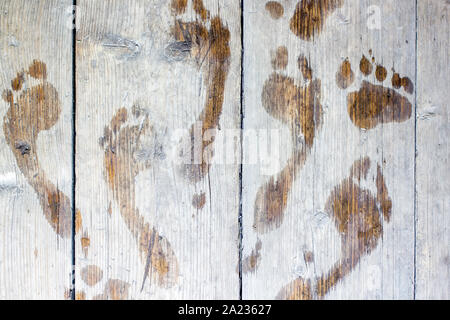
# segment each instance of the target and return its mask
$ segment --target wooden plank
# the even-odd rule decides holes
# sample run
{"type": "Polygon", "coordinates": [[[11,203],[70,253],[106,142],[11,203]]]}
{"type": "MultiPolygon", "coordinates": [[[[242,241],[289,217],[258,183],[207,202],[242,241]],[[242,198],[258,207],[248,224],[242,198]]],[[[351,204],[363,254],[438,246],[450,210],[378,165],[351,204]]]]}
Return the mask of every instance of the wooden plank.
{"type": "Polygon", "coordinates": [[[448,72],[450,65],[448,50],[450,45],[449,36],[449,18],[450,10],[448,1],[418,1],[418,33],[417,128],[417,221],[417,244],[416,299],[450,299],[450,254],[449,250],[450,236],[450,218],[448,214],[450,209],[449,164],[450,148],[447,140],[450,133],[448,93],[450,89],[448,72]]]}
{"type": "MultiPolygon", "coordinates": [[[[244,3],[244,129],[263,133],[274,129],[281,138],[268,142],[258,141],[258,147],[272,146],[273,153],[265,158],[259,153],[260,165],[245,164],[243,168],[243,299],[412,299],[414,289],[414,107],[415,43],[415,5],[413,1],[255,1],[244,3]]],[[[252,149],[251,139],[243,140],[243,150],[252,149]]]]}
{"type": "Polygon", "coordinates": [[[0,83],[3,98],[0,104],[1,127],[0,134],[0,205],[2,212],[0,219],[0,299],[64,299],[70,288],[72,267],[71,262],[72,217],[71,202],[72,178],[72,62],[72,34],[70,14],[72,1],[62,0],[38,0],[34,1],[18,0],[0,2],[0,68],[1,72],[0,83]]]}
{"type": "MultiPolygon", "coordinates": [[[[76,77],[77,81],[77,200],[83,216],[82,231],[76,240],[76,285],[78,297],[89,299],[139,299],[143,298],[234,299],[239,298],[238,252],[239,164],[220,165],[222,151],[217,143],[227,130],[240,127],[240,1],[152,1],[148,0],[98,1],[79,0],[80,28],[77,33],[76,77]],[[197,131],[207,134],[209,129],[217,133],[216,142],[200,142],[193,145],[191,138],[197,131]],[[192,165],[180,164],[180,149],[187,154],[192,148],[199,163],[192,165]],[[213,158],[220,163],[210,167],[200,155],[214,150],[213,158]]],[[[239,142],[233,151],[239,152],[239,142]]]]}

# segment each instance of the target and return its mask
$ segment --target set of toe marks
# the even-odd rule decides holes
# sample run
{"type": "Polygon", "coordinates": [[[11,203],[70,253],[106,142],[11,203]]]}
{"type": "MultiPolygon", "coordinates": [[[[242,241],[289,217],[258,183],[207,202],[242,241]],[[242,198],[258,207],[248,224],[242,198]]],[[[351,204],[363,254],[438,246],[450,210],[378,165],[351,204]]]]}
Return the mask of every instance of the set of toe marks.
{"type": "MultiPolygon", "coordinates": [[[[49,181],[40,166],[36,149],[38,136],[41,131],[50,130],[57,122],[61,112],[61,103],[56,89],[47,80],[47,68],[45,63],[35,59],[28,68],[17,73],[16,77],[11,82],[11,89],[4,90],[2,97],[10,106],[4,118],[3,127],[5,138],[16,160],[18,167],[37,194],[46,219],[57,234],[64,238],[70,237],[72,233],[72,214],[71,201],[59,188],[49,181]],[[28,81],[36,78],[38,84],[25,88],[28,81]]],[[[76,209],[76,232],[81,228],[81,215],[76,209]]]]}
{"type": "MultiPolygon", "coordinates": [[[[411,80],[407,77],[402,77],[393,70],[391,78],[391,84],[393,89],[385,87],[384,83],[387,79],[388,73],[385,67],[379,64],[375,64],[375,58],[368,59],[364,54],[360,61],[359,67],[360,71],[364,77],[368,77],[375,71],[375,81],[382,83],[379,85],[363,80],[358,91],[349,92],[347,96],[347,110],[351,120],[358,127],[364,129],[371,129],[382,123],[403,122],[411,118],[412,110],[412,105],[408,98],[400,93],[401,87],[408,94],[412,94],[414,90],[414,86],[411,80]]],[[[336,82],[339,88],[344,90],[348,88],[354,83],[355,75],[352,69],[350,61],[346,59],[339,68],[336,74],[336,82]]]]}

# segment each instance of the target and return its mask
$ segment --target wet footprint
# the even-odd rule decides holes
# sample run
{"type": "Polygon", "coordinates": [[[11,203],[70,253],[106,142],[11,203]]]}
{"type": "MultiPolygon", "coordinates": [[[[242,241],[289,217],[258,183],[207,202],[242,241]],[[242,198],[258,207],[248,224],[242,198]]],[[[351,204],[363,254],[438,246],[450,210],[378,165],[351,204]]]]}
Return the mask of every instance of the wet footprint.
{"type": "Polygon", "coordinates": [[[178,275],[178,262],[169,242],[159,234],[157,230],[146,223],[136,207],[135,180],[138,174],[152,165],[152,160],[156,160],[153,156],[158,154],[157,150],[160,146],[156,140],[154,130],[150,123],[147,112],[133,105],[131,114],[124,108],[119,109],[105,129],[101,144],[104,149],[104,163],[106,174],[106,179],[120,210],[123,219],[132,235],[136,239],[141,258],[145,266],[145,272],[142,287],[144,286],[147,277],[156,277],[159,286],[170,287],[176,283],[178,275]]]}
{"type": "Polygon", "coordinates": [[[296,36],[304,40],[311,41],[322,32],[326,19],[337,9],[343,6],[345,0],[301,0],[297,5],[293,16],[290,21],[290,29],[296,36]]]}
{"type": "MultiPolygon", "coordinates": [[[[10,106],[3,120],[3,129],[6,140],[15,157],[19,169],[36,192],[45,217],[55,232],[63,238],[69,238],[72,234],[72,211],[70,199],[49,180],[39,164],[36,141],[40,132],[52,128],[58,121],[61,111],[61,105],[57,90],[47,80],[47,71],[46,64],[35,59],[27,70],[21,70],[11,82],[11,90],[4,90],[2,97],[10,106]],[[30,88],[23,89],[24,84],[32,78],[36,79],[40,83],[30,88]]],[[[76,233],[81,228],[81,213],[76,209],[76,233]]]]}
{"type": "Polygon", "coordinates": [[[391,214],[392,205],[380,166],[377,166],[376,175],[376,196],[370,190],[360,187],[361,181],[371,181],[368,177],[371,161],[366,157],[356,161],[351,168],[349,177],[345,179],[333,189],[326,203],[325,210],[330,216],[341,236],[341,258],[328,272],[315,279],[306,279],[298,278],[283,288],[278,295],[278,299],[300,300],[321,299],[346,276],[351,272],[360,261],[362,257],[369,254],[375,248],[383,234],[383,219],[389,222],[391,214]]]}
{"type": "MultiPolygon", "coordinates": [[[[313,78],[313,74],[306,57],[299,55],[298,60],[298,66],[306,83],[302,86],[296,86],[294,79],[274,71],[265,82],[262,92],[262,103],[265,110],[274,118],[281,121],[290,128],[294,150],[286,166],[259,189],[256,196],[254,218],[254,229],[261,234],[279,227],[282,223],[290,191],[295,180],[305,163],[307,156],[310,152],[316,135],[322,123],[323,110],[320,102],[321,92],[321,80],[313,78]]],[[[286,69],[288,57],[287,48],[281,47],[276,52],[272,62],[273,69],[286,69]]]]}
{"type": "MultiPolygon", "coordinates": [[[[401,88],[410,95],[414,90],[414,86],[411,80],[406,77],[402,77],[394,71],[390,81],[394,89],[388,88],[382,85],[377,85],[363,79],[359,90],[348,93],[347,98],[347,110],[350,118],[355,125],[363,129],[371,129],[382,123],[403,122],[411,118],[412,110],[412,105],[409,100],[398,92],[401,88]]],[[[385,83],[388,73],[385,67],[379,64],[374,66],[374,58],[370,59],[363,55],[359,66],[361,73],[365,76],[369,76],[375,71],[376,82],[385,83]]],[[[349,61],[345,60],[340,67],[336,74],[336,81],[338,86],[342,89],[346,89],[354,83],[354,73],[349,61]]]]}
{"type": "Polygon", "coordinates": [[[214,153],[213,138],[207,140],[208,130],[215,130],[218,126],[223,107],[225,86],[229,70],[230,60],[230,32],[218,15],[212,17],[209,11],[205,9],[202,0],[192,0],[192,7],[198,20],[184,23],[178,16],[186,12],[188,5],[188,0],[172,0],[171,7],[175,17],[175,24],[173,28],[174,43],[169,46],[169,51],[179,51],[188,52],[190,57],[203,73],[206,85],[206,99],[203,110],[198,119],[201,125],[198,131],[193,124],[189,135],[185,140],[185,144],[181,155],[185,162],[181,169],[181,173],[188,181],[195,183],[203,179],[209,171],[209,164],[214,153]]]}

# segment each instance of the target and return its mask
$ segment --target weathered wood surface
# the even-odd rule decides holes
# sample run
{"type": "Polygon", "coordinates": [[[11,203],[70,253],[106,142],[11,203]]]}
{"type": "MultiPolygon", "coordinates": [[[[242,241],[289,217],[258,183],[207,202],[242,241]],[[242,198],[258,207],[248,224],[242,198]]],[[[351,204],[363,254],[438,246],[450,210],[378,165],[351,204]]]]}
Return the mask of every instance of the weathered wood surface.
{"type": "Polygon", "coordinates": [[[79,298],[176,299],[239,299],[238,252],[239,164],[223,165],[219,157],[224,153],[217,143],[201,142],[193,149],[199,164],[183,165],[186,157],[179,159],[180,152],[191,152],[191,137],[194,131],[223,135],[227,130],[240,128],[240,1],[103,1],[78,1],[80,28],[77,32],[77,156],[76,160],[77,176],[76,198],[82,212],[83,222],[82,230],[77,237],[77,294],[79,298]],[[214,152],[213,159],[219,160],[219,165],[208,166],[199,155],[209,150],[214,152]]]}
{"type": "Polygon", "coordinates": [[[416,299],[450,299],[450,293],[450,217],[449,212],[450,208],[449,165],[450,150],[448,140],[450,132],[448,92],[450,91],[450,80],[448,71],[450,67],[449,54],[450,10],[448,1],[418,1],[418,15],[417,112],[417,223],[417,260],[416,299]]]}
{"type": "Polygon", "coordinates": [[[0,298],[71,298],[72,261],[75,257],[75,299],[420,299],[449,299],[449,235],[448,130],[448,1],[369,0],[285,0],[281,1],[237,0],[78,0],[75,52],[72,47],[72,1],[35,0],[0,1],[0,82],[2,93],[0,105],[0,208],[0,298]],[[72,128],[73,98],[76,102],[76,128],[72,128]],[[73,61],[75,68],[76,97],[73,93],[73,61]],[[76,208],[71,208],[71,194],[75,191],[76,208]],[[73,134],[76,138],[76,154],[72,148],[73,134]]]}
{"type": "MultiPolygon", "coordinates": [[[[281,156],[273,155],[271,164],[279,160],[279,168],[268,172],[256,166],[244,166],[243,181],[244,260],[250,267],[243,276],[243,299],[287,299],[342,299],[412,299],[414,292],[414,96],[412,89],[415,72],[415,3],[406,1],[384,1],[371,8],[373,1],[321,1],[322,6],[315,7],[319,2],[280,1],[278,5],[246,0],[244,10],[244,129],[273,129],[282,131],[280,143],[269,142],[281,156]],[[399,77],[394,75],[393,69],[405,78],[405,88],[398,87],[399,77]],[[379,10],[376,16],[368,16],[369,10],[379,10]],[[381,18],[380,25],[374,24],[371,18],[381,18]]],[[[244,139],[243,151],[250,145],[244,139]]]]}
{"type": "Polygon", "coordinates": [[[71,191],[72,187],[72,32],[67,15],[71,8],[72,1],[46,1],[9,0],[0,2],[0,83],[3,98],[0,103],[0,206],[2,212],[0,219],[0,299],[63,299],[71,284],[72,228],[71,191]]]}

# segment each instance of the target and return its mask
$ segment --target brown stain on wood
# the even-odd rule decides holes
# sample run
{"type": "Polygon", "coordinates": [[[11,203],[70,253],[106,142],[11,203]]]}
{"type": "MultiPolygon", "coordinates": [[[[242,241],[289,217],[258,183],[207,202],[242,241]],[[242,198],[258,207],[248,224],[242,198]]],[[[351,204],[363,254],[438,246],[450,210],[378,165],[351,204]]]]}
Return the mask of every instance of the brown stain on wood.
{"type": "Polygon", "coordinates": [[[412,94],[414,91],[414,85],[412,81],[407,77],[399,77],[401,76],[397,73],[394,73],[391,80],[393,88],[400,89],[402,86],[407,93],[412,94]]]}
{"type": "Polygon", "coordinates": [[[385,220],[388,222],[390,221],[391,212],[392,210],[392,201],[388,194],[387,186],[386,186],[382,172],[381,168],[378,164],[377,169],[376,185],[377,187],[377,200],[379,204],[385,220]]]}
{"type": "Polygon", "coordinates": [[[47,77],[47,73],[46,64],[38,60],[33,60],[33,63],[29,66],[28,73],[30,76],[36,79],[46,79],[47,77]]]}
{"type": "Polygon", "coordinates": [[[317,130],[321,127],[323,112],[320,102],[321,94],[321,81],[317,79],[311,80],[304,86],[297,86],[293,79],[273,72],[267,79],[262,90],[262,103],[265,110],[274,118],[282,122],[290,127],[293,141],[294,151],[287,164],[278,175],[274,176],[258,190],[255,203],[254,222],[253,226],[258,233],[265,233],[281,225],[289,194],[297,175],[305,163],[307,155],[311,150],[317,130]],[[305,145],[298,143],[298,139],[302,135],[304,139],[305,145]]]}
{"type": "Polygon", "coordinates": [[[305,56],[301,54],[298,58],[298,67],[301,72],[304,79],[307,80],[311,80],[312,78],[312,70],[309,64],[308,60],[305,56]]]}
{"type": "Polygon", "coordinates": [[[282,17],[284,13],[284,9],[283,5],[276,1],[268,1],[265,5],[265,10],[269,13],[272,18],[276,20],[281,18],[282,17]]]}
{"type": "Polygon", "coordinates": [[[171,7],[177,15],[178,14],[182,14],[186,11],[188,0],[172,0],[171,7]]]}
{"type": "Polygon", "coordinates": [[[193,207],[199,210],[203,209],[206,203],[206,197],[205,193],[201,193],[193,196],[192,203],[193,207]]]}
{"type": "MultiPolygon", "coordinates": [[[[205,23],[196,21],[194,22],[186,22],[176,19],[173,33],[176,41],[182,43],[188,43],[191,56],[199,68],[203,71],[207,89],[206,99],[204,108],[199,117],[199,121],[202,123],[201,134],[202,141],[200,150],[195,150],[194,146],[195,132],[194,125],[191,127],[189,141],[191,141],[190,149],[191,153],[191,163],[182,166],[181,173],[184,177],[193,183],[195,183],[203,179],[209,171],[210,164],[210,160],[213,155],[213,145],[214,139],[203,139],[209,130],[215,130],[218,126],[223,107],[225,87],[225,83],[229,72],[230,58],[231,53],[229,44],[230,40],[230,33],[227,27],[223,23],[219,16],[215,16],[210,19],[209,28],[204,20],[209,20],[209,13],[207,19],[203,19],[202,14],[203,10],[195,10],[205,23]],[[200,164],[195,164],[194,159],[200,159],[200,164]]],[[[203,2],[200,0],[194,2],[194,7],[203,8],[203,2]]]]}
{"type": "MultiPolygon", "coordinates": [[[[64,238],[69,238],[72,234],[72,211],[70,199],[49,180],[39,164],[36,141],[40,132],[51,129],[58,121],[61,111],[61,105],[57,90],[46,80],[47,72],[45,63],[35,59],[27,71],[20,72],[19,74],[26,74],[41,81],[41,83],[20,92],[16,100],[11,90],[5,90],[2,96],[10,105],[3,122],[3,129],[6,140],[15,158],[19,169],[36,192],[45,217],[50,225],[57,234],[64,238]]],[[[12,80],[13,90],[21,88],[25,78],[21,80],[12,80]]],[[[81,224],[81,216],[77,209],[79,224],[81,224]]],[[[81,227],[78,224],[75,232],[81,227]]]]}
{"type": "Polygon", "coordinates": [[[106,284],[104,290],[103,294],[97,295],[93,297],[93,300],[127,300],[129,295],[129,289],[130,285],[126,282],[116,279],[109,279],[106,284]]]}
{"type": "Polygon", "coordinates": [[[298,278],[281,289],[276,298],[278,300],[313,300],[313,291],[311,287],[311,281],[302,279],[303,278],[298,278]]]}
{"type": "Polygon", "coordinates": [[[256,272],[257,269],[260,263],[261,254],[260,253],[262,246],[262,244],[260,240],[258,240],[255,245],[255,247],[252,251],[250,255],[243,260],[242,265],[242,270],[243,274],[252,273],[256,272]]]}
{"type": "Polygon", "coordinates": [[[203,2],[202,0],[193,0],[193,8],[196,13],[200,16],[203,21],[206,21],[209,17],[209,11],[204,7],[203,2]]]}
{"type": "Polygon", "coordinates": [[[304,260],[306,264],[310,264],[314,262],[314,253],[310,251],[306,251],[305,253],[304,251],[304,260]]]}
{"type": "Polygon", "coordinates": [[[281,46],[277,48],[277,49],[271,60],[272,68],[275,70],[282,70],[286,69],[288,62],[288,51],[286,47],[285,46],[281,46]]]}
{"type": "Polygon", "coordinates": [[[302,0],[297,5],[293,16],[290,21],[290,29],[296,36],[304,40],[310,41],[322,31],[326,20],[336,9],[343,6],[344,0],[302,0]]]}
{"type": "Polygon", "coordinates": [[[101,281],[103,277],[103,273],[102,269],[95,265],[91,265],[84,267],[81,271],[81,278],[88,286],[92,287],[94,286],[101,281]]]}
{"type": "Polygon", "coordinates": [[[376,67],[376,72],[375,70],[376,79],[380,82],[384,82],[387,77],[387,72],[386,68],[380,65],[377,65],[376,67]]]}
{"type": "Polygon", "coordinates": [[[338,86],[342,89],[345,89],[349,87],[354,81],[354,73],[352,70],[350,61],[347,58],[341,65],[337,73],[336,74],[336,82],[338,86]]]}
{"type": "Polygon", "coordinates": [[[83,253],[86,259],[88,255],[88,251],[90,246],[90,239],[87,234],[84,234],[82,238],[81,236],[80,243],[81,241],[81,246],[83,253]]]}
{"type": "Polygon", "coordinates": [[[367,178],[367,171],[370,166],[370,159],[366,157],[358,160],[354,163],[350,171],[350,175],[334,188],[327,200],[325,207],[341,236],[341,258],[329,271],[315,279],[314,284],[301,278],[297,279],[283,288],[277,297],[289,299],[322,299],[340,281],[352,271],[364,255],[368,255],[378,244],[383,232],[382,215],[388,222],[391,212],[391,203],[380,167],[377,168],[377,193],[376,197],[369,189],[360,188],[360,181],[367,178]]]}
{"type": "Polygon", "coordinates": [[[178,262],[169,242],[159,234],[157,230],[144,221],[144,217],[140,213],[135,203],[136,197],[135,179],[140,172],[151,167],[151,160],[137,161],[136,155],[141,146],[141,137],[153,134],[153,129],[150,124],[147,113],[143,116],[135,105],[130,116],[126,108],[120,108],[111,120],[110,125],[104,128],[104,136],[101,143],[104,148],[104,163],[106,174],[106,179],[120,210],[121,215],[130,232],[136,240],[142,261],[145,265],[145,271],[143,285],[148,275],[156,277],[160,286],[169,287],[176,283],[178,276],[178,262]],[[125,124],[129,120],[136,120],[140,120],[138,124],[125,124]]]}
{"type": "Polygon", "coordinates": [[[86,300],[86,293],[83,291],[80,291],[76,292],[75,300],[86,300]]]}
{"type": "Polygon", "coordinates": [[[409,119],[412,113],[412,106],[408,99],[400,95],[394,90],[378,85],[374,85],[364,80],[359,91],[351,92],[347,97],[348,113],[353,123],[360,128],[371,129],[382,123],[403,122],[409,119]]]}
{"type": "Polygon", "coordinates": [[[360,71],[366,76],[370,75],[371,74],[373,70],[373,66],[371,62],[363,55],[363,56],[360,62],[360,71]]]}
{"type": "Polygon", "coordinates": [[[23,84],[25,80],[25,76],[24,72],[19,72],[16,77],[11,82],[11,86],[12,90],[17,91],[22,89],[23,84]]]}

